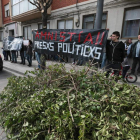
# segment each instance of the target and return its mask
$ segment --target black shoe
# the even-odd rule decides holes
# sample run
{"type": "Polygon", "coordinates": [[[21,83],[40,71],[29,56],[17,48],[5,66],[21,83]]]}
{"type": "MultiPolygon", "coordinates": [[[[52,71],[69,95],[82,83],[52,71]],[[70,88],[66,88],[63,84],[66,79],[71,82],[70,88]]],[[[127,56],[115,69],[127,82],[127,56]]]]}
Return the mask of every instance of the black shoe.
{"type": "Polygon", "coordinates": [[[22,62],[19,64],[24,64],[22,62]]]}

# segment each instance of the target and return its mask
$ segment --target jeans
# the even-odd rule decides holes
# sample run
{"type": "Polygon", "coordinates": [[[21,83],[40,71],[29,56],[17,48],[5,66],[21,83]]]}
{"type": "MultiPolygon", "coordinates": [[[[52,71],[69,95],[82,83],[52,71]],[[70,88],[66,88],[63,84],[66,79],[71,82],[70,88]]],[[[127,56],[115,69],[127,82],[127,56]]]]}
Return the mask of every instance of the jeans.
{"type": "Polygon", "coordinates": [[[20,51],[21,61],[22,64],[26,64],[25,63],[24,51],[20,51]]]}
{"type": "Polygon", "coordinates": [[[12,55],[12,62],[17,62],[16,51],[11,51],[12,55]]]}
{"type": "Polygon", "coordinates": [[[101,64],[101,68],[104,68],[106,64],[106,53],[103,53],[102,63],[101,64]]]}
{"type": "Polygon", "coordinates": [[[41,54],[37,52],[35,52],[36,59],[38,63],[38,68],[40,69],[41,68],[40,65],[40,58],[41,54]]]}
{"type": "Polygon", "coordinates": [[[27,54],[27,60],[29,64],[30,67],[32,64],[32,55],[27,54]]]}
{"type": "Polygon", "coordinates": [[[10,51],[5,51],[7,52],[6,55],[6,60],[8,60],[8,55],[10,58],[10,62],[11,60],[11,55],[10,51]]]}
{"type": "Polygon", "coordinates": [[[113,68],[114,74],[114,75],[119,76],[119,73],[121,69],[121,62],[119,63],[111,63],[109,62],[106,68],[107,74],[106,75],[107,77],[113,68]]]}
{"type": "Polygon", "coordinates": [[[6,61],[6,51],[3,50],[4,61],[5,59],[6,61]]]}
{"type": "Polygon", "coordinates": [[[124,68],[123,66],[122,77],[125,78],[125,76],[130,67],[131,66],[125,66],[124,68]]]}
{"type": "Polygon", "coordinates": [[[24,56],[26,60],[27,59],[27,55],[25,50],[24,52],[24,56]]]}
{"type": "Polygon", "coordinates": [[[83,65],[84,60],[83,56],[79,56],[78,60],[77,61],[77,65],[81,65],[79,66],[83,65]]]}
{"type": "Polygon", "coordinates": [[[140,73],[140,58],[136,57],[134,57],[133,60],[132,68],[131,73],[135,73],[135,70],[138,63],[139,65],[139,66],[137,70],[138,73],[140,73]]]}

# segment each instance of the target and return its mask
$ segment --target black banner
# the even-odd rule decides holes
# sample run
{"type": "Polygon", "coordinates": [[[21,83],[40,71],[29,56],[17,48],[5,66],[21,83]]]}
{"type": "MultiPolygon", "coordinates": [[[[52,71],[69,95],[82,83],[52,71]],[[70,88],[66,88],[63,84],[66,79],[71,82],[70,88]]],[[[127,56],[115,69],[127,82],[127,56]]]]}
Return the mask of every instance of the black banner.
{"type": "Polygon", "coordinates": [[[61,55],[69,57],[78,57],[82,56],[88,58],[93,58],[97,61],[101,61],[102,57],[103,50],[106,44],[107,37],[108,35],[108,31],[104,29],[99,30],[79,29],[59,29],[61,30],[55,29],[42,29],[40,30],[34,30],[33,33],[33,44],[35,51],[37,51],[39,53],[43,53],[53,55],[61,55]]]}

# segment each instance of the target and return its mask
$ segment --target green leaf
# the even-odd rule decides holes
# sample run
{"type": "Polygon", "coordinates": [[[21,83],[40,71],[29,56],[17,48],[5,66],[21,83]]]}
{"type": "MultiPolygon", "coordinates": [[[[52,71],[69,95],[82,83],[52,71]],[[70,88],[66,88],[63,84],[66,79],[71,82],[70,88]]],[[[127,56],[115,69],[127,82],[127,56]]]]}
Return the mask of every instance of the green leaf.
{"type": "Polygon", "coordinates": [[[85,115],[81,115],[81,118],[85,118],[86,116],[85,115]]]}
{"type": "Polygon", "coordinates": [[[30,123],[26,122],[23,124],[23,127],[27,127],[29,124],[30,123]]]}

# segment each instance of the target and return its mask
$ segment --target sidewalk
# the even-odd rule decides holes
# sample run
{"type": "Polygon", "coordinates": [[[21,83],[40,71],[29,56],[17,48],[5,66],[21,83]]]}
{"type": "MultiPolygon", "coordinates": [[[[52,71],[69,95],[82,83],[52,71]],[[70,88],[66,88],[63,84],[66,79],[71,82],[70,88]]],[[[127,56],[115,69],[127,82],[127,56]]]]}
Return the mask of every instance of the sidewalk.
{"type": "MultiPolygon", "coordinates": [[[[38,67],[38,62],[35,60],[32,61],[32,67],[27,66],[28,64],[27,60],[26,59],[26,64],[24,65],[20,64],[21,61],[20,54],[17,59],[17,63],[12,63],[9,61],[7,61],[3,60],[4,69],[13,74],[19,76],[24,76],[24,73],[27,71],[31,71],[38,67]]],[[[85,66],[79,66],[75,65],[77,66],[70,64],[72,63],[65,63],[65,67],[67,71],[68,69],[68,71],[74,67],[76,71],[77,70],[81,69],[85,66]]],[[[60,64],[59,62],[46,60],[46,66],[52,65],[55,64],[60,64]]],[[[135,85],[136,85],[140,87],[140,77],[138,74],[138,78],[136,83],[132,83],[135,85]]],[[[2,54],[2,50],[0,48],[0,54],[2,54]]],[[[63,61],[62,63],[64,63],[63,61]]],[[[3,58],[3,55],[2,56],[3,58]]]]}
{"type": "MultiPolygon", "coordinates": [[[[12,74],[16,73],[16,75],[25,75],[23,74],[27,71],[31,71],[36,69],[37,67],[38,69],[38,62],[35,60],[32,61],[32,65],[31,67],[27,66],[28,64],[28,63],[26,59],[26,64],[24,65],[19,63],[21,62],[20,55],[17,59],[17,63],[12,63],[9,61],[7,61],[3,60],[3,65],[5,70],[9,70],[7,71],[14,73],[12,74]]],[[[73,65],[70,63],[66,63],[63,62],[61,63],[65,64],[66,70],[68,70],[68,71],[74,67],[75,67],[76,70],[83,68],[83,66],[77,66],[73,65]]],[[[46,60],[46,66],[57,64],[61,64],[59,62],[46,60]]]]}

